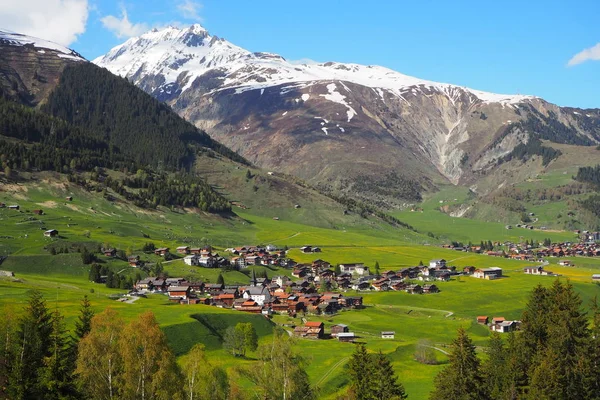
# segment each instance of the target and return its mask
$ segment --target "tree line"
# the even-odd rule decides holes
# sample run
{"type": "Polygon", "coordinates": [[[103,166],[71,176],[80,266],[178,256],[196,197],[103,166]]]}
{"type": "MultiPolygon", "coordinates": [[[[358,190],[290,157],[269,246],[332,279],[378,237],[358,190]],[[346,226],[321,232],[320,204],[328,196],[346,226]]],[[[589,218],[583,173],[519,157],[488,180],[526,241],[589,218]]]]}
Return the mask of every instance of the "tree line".
{"type": "Polygon", "coordinates": [[[511,153],[502,158],[499,162],[507,162],[515,159],[523,161],[527,161],[531,156],[536,155],[541,156],[543,166],[547,166],[551,161],[559,157],[562,153],[561,151],[547,146],[543,146],[541,140],[531,135],[528,143],[521,143],[514,148],[511,153]]]}
{"type": "Polygon", "coordinates": [[[178,363],[153,313],[148,310],[127,324],[111,307],[95,315],[87,296],[83,299],[79,315],[72,333],[66,329],[63,317],[58,309],[52,311],[39,291],[32,291],[24,310],[18,314],[9,308],[0,313],[3,322],[0,329],[0,398],[15,400],[77,400],[81,399],[102,400],[133,399],[180,400],[242,400],[256,398],[271,400],[315,400],[318,392],[311,386],[305,369],[306,361],[293,349],[294,339],[282,330],[276,330],[272,338],[260,346],[252,324],[240,324],[228,330],[242,338],[236,350],[236,356],[244,357],[245,351],[257,351],[257,362],[233,368],[230,374],[207,357],[204,345],[196,344],[178,363]],[[241,389],[237,381],[241,375],[252,383],[250,388],[241,389]]]}
{"type": "Polygon", "coordinates": [[[590,318],[582,308],[582,301],[569,282],[562,282],[557,279],[550,288],[538,286],[532,290],[522,318],[521,332],[509,333],[505,341],[498,333],[493,333],[486,350],[487,356],[483,362],[477,356],[475,347],[464,329],[459,329],[457,337],[452,344],[447,367],[442,370],[435,379],[435,388],[430,397],[437,400],[480,399],[506,400],[521,399],[600,399],[600,310],[595,300],[592,305],[592,324],[588,323],[590,318]]]}

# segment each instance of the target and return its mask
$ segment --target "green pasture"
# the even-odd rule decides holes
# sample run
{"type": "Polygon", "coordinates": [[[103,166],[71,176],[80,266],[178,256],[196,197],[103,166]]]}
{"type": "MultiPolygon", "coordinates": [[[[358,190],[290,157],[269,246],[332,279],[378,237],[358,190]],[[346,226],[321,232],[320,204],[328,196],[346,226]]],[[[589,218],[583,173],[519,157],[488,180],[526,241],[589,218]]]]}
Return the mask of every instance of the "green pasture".
{"type": "MultiPolygon", "coordinates": [[[[381,271],[394,270],[443,257],[453,266],[502,267],[506,277],[495,281],[486,281],[464,276],[445,282],[435,282],[442,292],[429,295],[412,295],[402,292],[349,292],[345,295],[363,295],[365,308],[342,312],[333,316],[306,316],[310,320],[323,320],[327,332],[332,324],[345,323],[371,351],[381,350],[389,355],[411,399],[425,399],[432,388],[433,378],[443,367],[447,357],[443,353],[460,326],[465,327],[478,347],[485,346],[490,331],[474,322],[477,315],[519,318],[531,289],[537,284],[550,285],[555,278],[525,275],[522,271],[529,263],[443,249],[439,240],[425,235],[429,231],[444,241],[452,240],[477,242],[545,238],[572,239],[573,233],[506,230],[503,225],[450,217],[438,211],[440,199],[447,203],[464,201],[470,194],[463,189],[449,188],[424,203],[424,212],[399,212],[397,217],[418,229],[419,233],[386,225],[373,219],[347,221],[336,217],[327,227],[303,224],[296,218],[274,220],[266,211],[236,210],[237,216],[222,218],[207,214],[173,210],[143,211],[120,201],[110,202],[98,195],[62,183],[14,188],[0,192],[0,202],[21,205],[21,211],[0,209],[0,255],[9,255],[0,268],[15,272],[15,278],[0,278],[0,308],[18,312],[25,305],[30,289],[43,291],[50,308],[58,307],[71,327],[77,315],[81,298],[88,294],[96,311],[112,306],[127,322],[148,309],[154,312],[176,354],[182,356],[197,342],[205,343],[210,361],[225,367],[234,375],[237,367],[252,364],[258,355],[249,353],[246,359],[234,358],[222,349],[222,336],[226,328],[240,322],[253,322],[263,343],[270,340],[274,324],[302,324],[301,319],[277,315],[271,322],[263,316],[199,305],[181,305],[170,303],[165,295],[151,295],[128,304],[110,299],[124,292],[87,281],[88,268],[77,253],[51,255],[44,247],[50,244],[100,243],[142,255],[142,259],[152,263],[162,259],[151,254],[139,253],[143,244],[152,241],[157,247],[212,244],[221,254],[225,248],[243,245],[270,244],[290,247],[289,256],[300,263],[321,258],[334,264],[360,262],[372,267],[379,261],[381,271]],[[439,365],[422,365],[414,360],[415,345],[422,339],[429,339],[437,349],[439,365]],[[322,253],[302,254],[298,248],[304,245],[320,246],[322,253]],[[42,228],[59,230],[61,239],[44,238],[42,228]],[[381,330],[395,330],[395,340],[380,339],[381,330]],[[36,216],[31,211],[40,207],[46,215],[36,216]],[[75,196],[71,203],[63,199],[68,195],[75,196]]],[[[334,339],[320,340],[299,339],[296,346],[309,363],[308,373],[313,384],[318,385],[322,398],[335,399],[348,382],[346,363],[355,346],[334,339]]],[[[549,269],[571,280],[587,305],[600,290],[591,280],[591,275],[600,271],[600,260],[574,257],[575,267],[559,267],[556,259],[550,259],[549,269]]],[[[221,270],[187,266],[179,259],[162,264],[170,276],[180,276],[215,282],[221,270]]],[[[245,284],[252,269],[270,276],[291,274],[290,270],[258,266],[243,272],[222,272],[227,284],[245,284]]],[[[126,262],[101,256],[100,261],[116,272],[134,274],[136,270],[128,267],[126,262]]],[[[240,385],[249,389],[249,383],[240,378],[240,385]]]]}

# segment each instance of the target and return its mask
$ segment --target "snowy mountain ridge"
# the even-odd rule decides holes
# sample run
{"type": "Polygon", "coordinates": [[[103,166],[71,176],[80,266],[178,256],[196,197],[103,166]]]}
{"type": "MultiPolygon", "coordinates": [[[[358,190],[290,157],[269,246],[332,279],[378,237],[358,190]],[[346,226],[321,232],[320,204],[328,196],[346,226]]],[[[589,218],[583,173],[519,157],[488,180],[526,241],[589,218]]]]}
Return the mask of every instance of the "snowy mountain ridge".
{"type": "Polygon", "coordinates": [[[516,104],[535,98],[534,96],[496,94],[443,83],[434,82],[408,76],[384,67],[332,62],[313,64],[292,64],[279,55],[268,53],[254,53],[236,46],[225,40],[209,34],[202,26],[196,24],[184,29],[170,27],[160,30],[155,29],[140,36],[132,38],[111,50],[105,55],[92,61],[96,64],[107,69],[116,74],[133,79],[135,83],[146,75],[162,76],[161,83],[151,89],[170,93],[176,84],[178,93],[182,93],[189,89],[197,78],[213,70],[218,70],[221,83],[214,91],[236,88],[236,93],[286,84],[298,84],[294,87],[306,87],[315,82],[330,81],[345,81],[388,92],[401,98],[409,92],[424,90],[437,90],[446,94],[451,101],[461,96],[461,91],[466,91],[473,97],[471,101],[494,102],[505,104],[516,104]]]}
{"type": "Polygon", "coordinates": [[[25,46],[29,45],[39,49],[38,52],[42,53],[46,50],[50,50],[55,51],[58,57],[63,58],[80,61],[86,61],[81,55],[73,50],[66,47],[50,41],[22,34],[0,29],[0,44],[3,44],[15,46],[25,46]]]}

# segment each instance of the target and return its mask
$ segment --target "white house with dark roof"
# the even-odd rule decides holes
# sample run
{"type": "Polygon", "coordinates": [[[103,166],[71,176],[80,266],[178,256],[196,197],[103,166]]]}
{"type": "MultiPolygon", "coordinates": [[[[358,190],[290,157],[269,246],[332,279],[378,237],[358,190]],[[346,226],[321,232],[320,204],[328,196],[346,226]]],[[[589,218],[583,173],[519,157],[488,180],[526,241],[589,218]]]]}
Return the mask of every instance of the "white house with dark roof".
{"type": "Polygon", "coordinates": [[[262,306],[266,302],[271,301],[271,295],[268,288],[263,286],[252,286],[247,288],[244,292],[242,296],[245,299],[251,299],[255,301],[258,305],[262,306]]]}

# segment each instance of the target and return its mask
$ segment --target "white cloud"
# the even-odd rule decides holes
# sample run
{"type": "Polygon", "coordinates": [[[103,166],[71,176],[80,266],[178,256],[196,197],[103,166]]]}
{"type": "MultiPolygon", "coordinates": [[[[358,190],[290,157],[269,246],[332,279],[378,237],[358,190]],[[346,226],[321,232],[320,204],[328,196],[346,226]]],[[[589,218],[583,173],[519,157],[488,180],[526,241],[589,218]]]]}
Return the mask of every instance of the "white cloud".
{"type": "Polygon", "coordinates": [[[134,24],[129,21],[127,12],[123,4],[121,7],[121,16],[120,18],[110,15],[101,18],[102,25],[114,34],[119,38],[127,38],[141,35],[150,29],[146,23],[140,23],[134,24]]]}
{"type": "Polygon", "coordinates": [[[178,2],[177,9],[183,18],[190,20],[201,21],[202,19],[199,13],[202,7],[201,3],[190,0],[183,0],[178,2]]]}
{"type": "Polygon", "coordinates": [[[574,66],[590,60],[600,60],[600,42],[594,46],[586,49],[585,49],[578,53],[569,60],[567,66],[574,66]]]}
{"type": "Polygon", "coordinates": [[[77,36],[85,32],[89,9],[88,0],[22,0],[20,1],[3,1],[0,10],[0,27],[6,29],[56,42],[67,47],[77,40],[77,36]]]}

